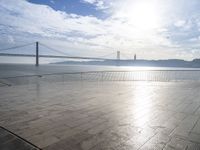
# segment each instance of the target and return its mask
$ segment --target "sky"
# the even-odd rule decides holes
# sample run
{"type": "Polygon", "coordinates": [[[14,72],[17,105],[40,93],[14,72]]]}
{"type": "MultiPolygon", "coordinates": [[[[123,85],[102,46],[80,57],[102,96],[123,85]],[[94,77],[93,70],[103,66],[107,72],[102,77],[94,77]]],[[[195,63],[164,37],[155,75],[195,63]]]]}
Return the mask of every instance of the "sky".
{"type": "MultiPolygon", "coordinates": [[[[38,41],[63,52],[75,56],[102,56],[113,53],[115,54],[109,57],[116,57],[115,51],[121,51],[122,57],[132,59],[136,53],[138,58],[143,59],[180,59],[191,60],[196,58],[200,58],[200,0],[112,0],[0,0],[0,45],[1,49],[23,44],[30,43],[38,41]]],[[[23,50],[27,53],[34,53],[34,46],[23,50]]],[[[48,51],[44,49],[43,51],[48,51]]]]}

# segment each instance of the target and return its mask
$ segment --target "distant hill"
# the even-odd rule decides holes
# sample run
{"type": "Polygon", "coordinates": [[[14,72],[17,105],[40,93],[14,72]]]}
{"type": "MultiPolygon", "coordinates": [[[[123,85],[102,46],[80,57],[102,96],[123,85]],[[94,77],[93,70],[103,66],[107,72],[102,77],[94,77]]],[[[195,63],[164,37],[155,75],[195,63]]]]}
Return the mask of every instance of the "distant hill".
{"type": "Polygon", "coordinates": [[[159,67],[179,67],[196,68],[200,68],[200,59],[195,59],[191,61],[187,61],[179,59],[175,59],[161,60],[146,60],[140,59],[138,60],[113,60],[95,61],[68,61],[53,63],[56,64],[69,64],[86,65],[99,65],[116,66],[142,66],[159,67]]]}

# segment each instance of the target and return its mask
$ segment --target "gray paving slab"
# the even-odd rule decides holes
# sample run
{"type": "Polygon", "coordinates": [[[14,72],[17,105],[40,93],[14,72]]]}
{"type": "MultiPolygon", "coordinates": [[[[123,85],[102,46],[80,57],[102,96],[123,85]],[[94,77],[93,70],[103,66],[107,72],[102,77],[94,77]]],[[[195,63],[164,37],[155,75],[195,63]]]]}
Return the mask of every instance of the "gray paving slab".
{"type": "Polygon", "coordinates": [[[33,145],[27,141],[21,138],[10,132],[4,128],[0,127],[0,149],[3,150],[40,150],[40,149],[36,147],[38,146],[33,145]]]}
{"type": "MultiPolygon", "coordinates": [[[[199,114],[200,110],[200,82],[146,82],[142,81],[126,82],[93,82],[84,81],[84,82],[75,81],[73,82],[53,82],[33,84],[9,86],[0,87],[0,125],[23,138],[42,149],[47,150],[130,150],[139,149],[144,150],[165,149],[163,150],[174,149],[179,149],[183,150],[192,149],[200,149],[200,118],[199,114]]],[[[20,141],[9,135],[5,135],[5,132],[0,132],[0,136],[1,142],[11,141],[15,144],[20,141]]]]}

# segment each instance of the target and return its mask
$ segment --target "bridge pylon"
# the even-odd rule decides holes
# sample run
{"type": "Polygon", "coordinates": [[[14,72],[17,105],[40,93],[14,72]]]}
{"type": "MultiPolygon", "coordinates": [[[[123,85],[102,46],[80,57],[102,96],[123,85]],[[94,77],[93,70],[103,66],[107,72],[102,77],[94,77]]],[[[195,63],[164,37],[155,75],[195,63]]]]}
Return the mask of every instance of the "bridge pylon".
{"type": "Polygon", "coordinates": [[[37,40],[36,45],[36,64],[35,64],[37,68],[39,65],[39,42],[37,40]]]}
{"type": "Polygon", "coordinates": [[[117,60],[120,60],[120,51],[117,51],[117,60]]]}

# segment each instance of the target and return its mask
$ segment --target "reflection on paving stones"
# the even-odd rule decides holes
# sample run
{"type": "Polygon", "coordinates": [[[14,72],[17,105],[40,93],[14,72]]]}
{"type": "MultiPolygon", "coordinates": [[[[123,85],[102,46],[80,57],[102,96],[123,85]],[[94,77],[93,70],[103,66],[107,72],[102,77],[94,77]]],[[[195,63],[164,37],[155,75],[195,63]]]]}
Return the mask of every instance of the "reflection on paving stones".
{"type": "Polygon", "coordinates": [[[144,82],[140,81],[136,82],[78,82],[51,83],[45,83],[25,85],[19,85],[8,87],[0,87],[0,125],[19,135],[32,143],[45,150],[132,150],[136,149],[147,150],[166,150],[170,149],[177,150],[200,149],[200,83],[186,82],[144,82]]]}

